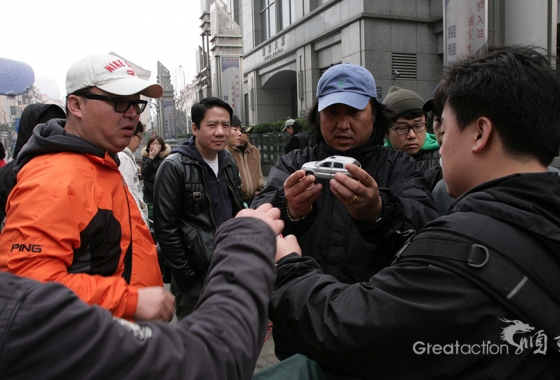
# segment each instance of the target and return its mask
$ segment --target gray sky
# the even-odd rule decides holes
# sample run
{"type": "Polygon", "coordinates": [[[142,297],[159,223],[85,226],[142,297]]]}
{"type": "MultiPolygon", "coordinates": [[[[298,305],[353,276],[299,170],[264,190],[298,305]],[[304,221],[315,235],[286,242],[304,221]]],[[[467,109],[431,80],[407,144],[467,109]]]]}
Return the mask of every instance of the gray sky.
{"type": "Polygon", "coordinates": [[[137,65],[152,72],[150,80],[156,82],[158,60],[170,71],[175,89],[183,85],[183,71],[185,82],[189,83],[196,73],[195,54],[197,46],[201,44],[200,29],[200,2],[193,0],[138,0],[130,1],[108,0],[8,0],[2,2],[0,17],[2,36],[0,40],[0,57],[25,62],[33,68],[35,75],[35,85],[53,98],[58,86],[59,99],[66,96],[65,84],[66,72],[71,65],[80,59],[92,54],[114,52],[137,65]]]}

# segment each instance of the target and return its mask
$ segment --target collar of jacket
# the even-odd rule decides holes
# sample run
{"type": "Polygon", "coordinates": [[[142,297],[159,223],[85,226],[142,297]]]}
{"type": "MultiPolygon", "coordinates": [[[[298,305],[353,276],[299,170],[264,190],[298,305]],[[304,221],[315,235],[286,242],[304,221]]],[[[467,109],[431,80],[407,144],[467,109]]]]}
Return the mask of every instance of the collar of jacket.
{"type": "MultiPolygon", "coordinates": [[[[165,148],[160,151],[156,157],[158,157],[162,159],[162,160],[166,158],[172,151],[171,147],[169,145],[165,144],[165,148]]],[[[148,158],[149,156],[147,149],[147,147],[145,147],[141,149],[141,156],[144,157],[148,158]]]]}
{"type": "Polygon", "coordinates": [[[105,161],[107,156],[111,158],[111,161],[118,163],[118,159],[116,154],[112,156],[103,150],[97,147],[88,141],[76,135],[67,133],[64,128],[66,124],[66,120],[62,119],[50,119],[47,123],[37,125],[33,131],[33,135],[19,153],[16,162],[14,170],[17,172],[28,162],[33,158],[40,155],[65,152],[83,154],[99,158],[105,161]]]}
{"type": "Polygon", "coordinates": [[[490,216],[519,226],[545,238],[551,239],[560,242],[560,217],[556,212],[560,207],[560,177],[557,173],[544,172],[542,173],[532,173],[514,174],[482,183],[458,197],[450,209],[450,213],[461,212],[474,212],[490,216]]]}

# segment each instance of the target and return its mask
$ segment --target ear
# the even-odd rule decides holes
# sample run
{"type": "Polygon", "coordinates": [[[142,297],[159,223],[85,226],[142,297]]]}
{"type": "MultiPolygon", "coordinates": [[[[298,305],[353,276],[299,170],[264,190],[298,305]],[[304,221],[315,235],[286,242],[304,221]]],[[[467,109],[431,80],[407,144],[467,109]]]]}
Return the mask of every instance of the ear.
{"type": "Polygon", "coordinates": [[[69,113],[80,119],[82,118],[82,114],[83,98],[80,97],[75,95],[69,95],[67,99],[66,105],[68,109],[69,113]]]}
{"type": "Polygon", "coordinates": [[[474,124],[474,142],[472,148],[472,152],[475,153],[481,152],[483,150],[488,146],[493,130],[493,125],[491,121],[486,117],[480,117],[474,124]]]}
{"type": "Polygon", "coordinates": [[[193,135],[196,136],[198,131],[198,129],[195,123],[193,122],[191,126],[192,127],[193,135]]]}

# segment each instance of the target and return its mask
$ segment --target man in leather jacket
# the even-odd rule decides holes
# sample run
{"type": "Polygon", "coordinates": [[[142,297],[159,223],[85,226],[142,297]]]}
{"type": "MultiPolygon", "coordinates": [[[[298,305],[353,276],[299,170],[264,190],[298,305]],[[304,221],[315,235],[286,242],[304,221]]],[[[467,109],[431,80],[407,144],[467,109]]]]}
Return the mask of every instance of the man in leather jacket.
{"type": "Polygon", "coordinates": [[[156,175],[154,199],[154,223],[156,237],[165,260],[171,270],[172,276],[171,280],[172,290],[176,297],[176,314],[179,319],[191,313],[198,300],[213,252],[213,238],[216,230],[223,222],[234,217],[237,212],[245,207],[240,193],[241,183],[238,169],[233,157],[225,151],[226,142],[230,132],[233,111],[229,104],[218,98],[209,97],[194,105],[191,109],[193,136],[183,144],[174,148],[171,153],[162,163],[156,175]]]}

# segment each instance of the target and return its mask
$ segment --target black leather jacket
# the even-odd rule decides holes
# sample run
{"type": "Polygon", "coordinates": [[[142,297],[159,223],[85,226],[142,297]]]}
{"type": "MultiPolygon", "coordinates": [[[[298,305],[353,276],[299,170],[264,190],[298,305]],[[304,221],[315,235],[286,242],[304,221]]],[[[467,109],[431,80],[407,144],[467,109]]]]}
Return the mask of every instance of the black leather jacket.
{"type": "Polygon", "coordinates": [[[192,146],[181,146],[185,151],[178,152],[177,148],[164,160],[156,174],[154,205],[154,224],[156,237],[165,260],[182,290],[187,290],[201,277],[206,275],[213,252],[213,238],[216,230],[224,219],[233,217],[240,210],[244,208],[244,202],[241,196],[241,183],[239,173],[233,157],[223,151],[219,155],[219,177],[211,187],[207,176],[215,176],[211,168],[205,163],[196,150],[192,150],[192,146]],[[223,215],[224,209],[231,209],[231,214],[227,216],[223,215]],[[224,178],[227,189],[223,188],[224,178]]]}

